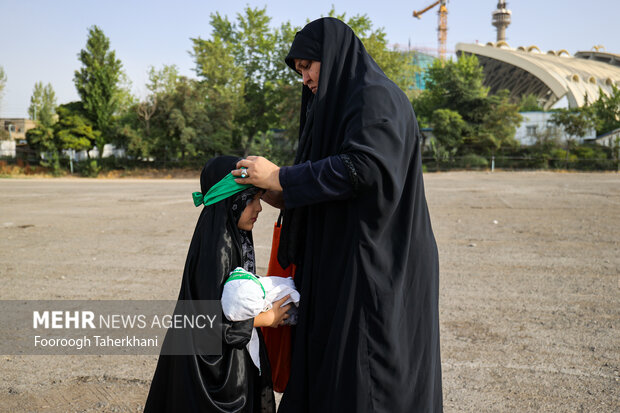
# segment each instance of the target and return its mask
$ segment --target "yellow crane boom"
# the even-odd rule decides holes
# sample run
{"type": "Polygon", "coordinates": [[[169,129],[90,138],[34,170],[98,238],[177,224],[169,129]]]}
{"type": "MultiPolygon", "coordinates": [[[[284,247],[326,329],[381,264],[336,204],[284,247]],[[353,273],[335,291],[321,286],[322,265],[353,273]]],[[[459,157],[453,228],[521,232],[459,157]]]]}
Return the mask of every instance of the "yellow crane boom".
{"type": "Polygon", "coordinates": [[[434,3],[419,11],[415,11],[413,12],[413,16],[419,19],[421,18],[420,16],[424,13],[429,10],[441,2],[439,0],[434,3]]]}
{"type": "Polygon", "coordinates": [[[438,0],[425,8],[419,11],[414,11],[413,16],[419,19],[422,14],[438,5],[440,6],[438,12],[438,51],[439,57],[443,60],[445,60],[446,54],[447,32],[447,0],[438,0]]]}

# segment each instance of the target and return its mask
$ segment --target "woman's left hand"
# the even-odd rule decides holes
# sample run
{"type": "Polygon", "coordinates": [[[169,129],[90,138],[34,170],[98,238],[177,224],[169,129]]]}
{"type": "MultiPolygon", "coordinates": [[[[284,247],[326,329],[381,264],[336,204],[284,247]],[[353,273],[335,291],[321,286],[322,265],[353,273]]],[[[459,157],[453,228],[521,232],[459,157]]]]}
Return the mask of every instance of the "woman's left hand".
{"type": "Polygon", "coordinates": [[[282,191],[279,179],[279,167],[264,157],[258,156],[248,156],[247,158],[240,161],[236,164],[237,169],[233,170],[232,174],[238,178],[234,180],[240,184],[251,184],[255,186],[269,190],[282,191]],[[247,176],[243,178],[243,174],[243,170],[247,176]],[[247,168],[244,171],[241,167],[247,168]]]}

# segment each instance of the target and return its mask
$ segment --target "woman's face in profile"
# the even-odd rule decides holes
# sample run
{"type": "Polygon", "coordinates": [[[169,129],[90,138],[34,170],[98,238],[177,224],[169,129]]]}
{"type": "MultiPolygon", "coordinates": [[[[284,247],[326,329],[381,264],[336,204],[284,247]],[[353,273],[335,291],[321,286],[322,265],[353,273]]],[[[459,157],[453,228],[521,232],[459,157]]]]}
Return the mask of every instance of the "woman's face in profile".
{"type": "Polygon", "coordinates": [[[295,67],[296,71],[302,75],[303,83],[305,85],[310,89],[313,94],[317,94],[319,78],[321,63],[320,61],[316,61],[305,59],[294,59],[295,67]]]}

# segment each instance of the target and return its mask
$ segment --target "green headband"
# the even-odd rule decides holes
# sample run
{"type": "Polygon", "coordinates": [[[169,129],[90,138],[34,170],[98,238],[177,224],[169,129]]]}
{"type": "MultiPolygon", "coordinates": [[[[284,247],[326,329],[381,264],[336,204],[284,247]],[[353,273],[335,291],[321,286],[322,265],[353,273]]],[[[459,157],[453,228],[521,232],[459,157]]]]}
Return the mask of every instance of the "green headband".
{"type": "Polygon", "coordinates": [[[194,205],[197,207],[203,204],[206,206],[216,203],[235,194],[253,186],[250,184],[239,184],[235,181],[236,177],[230,173],[210,188],[208,192],[204,195],[200,192],[193,192],[192,196],[194,201],[194,205]]]}

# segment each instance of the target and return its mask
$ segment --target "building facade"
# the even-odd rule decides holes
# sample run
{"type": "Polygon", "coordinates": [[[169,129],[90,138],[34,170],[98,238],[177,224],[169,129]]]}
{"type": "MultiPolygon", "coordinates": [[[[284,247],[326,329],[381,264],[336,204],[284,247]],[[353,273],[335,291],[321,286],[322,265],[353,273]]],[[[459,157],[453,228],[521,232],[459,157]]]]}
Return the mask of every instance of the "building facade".
{"type": "Polygon", "coordinates": [[[534,111],[532,112],[521,112],[523,119],[515,134],[515,139],[522,145],[535,145],[539,140],[548,139],[557,139],[562,142],[566,142],[569,139],[575,139],[577,142],[582,143],[587,140],[595,139],[596,133],[594,129],[589,130],[586,136],[577,138],[569,136],[561,127],[554,125],[551,120],[553,112],[534,111]]]}
{"type": "Polygon", "coordinates": [[[620,128],[613,130],[603,134],[591,139],[585,139],[588,141],[594,143],[612,148],[616,148],[620,147],[620,128]]]}
{"type": "Polygon", "coordinates": [[[0,129],[8,133],[3,134],[8,138],[3,140],[9,140],[16,141],[19,143],[25,143],[27,131],[36,127],[36,123],[32,120],[24,118],[0,118],[0,129]]]}
{"type": "Polygon", "coordinates": [[[426,71],[433,63],[437,58],[429,54],[418,51],[415,51],[413,55],[413,64],[419,67],[420,71],[415,73],[415,88],[419,90],[425,90],[426,86],[425,83],[426,71]]]}

